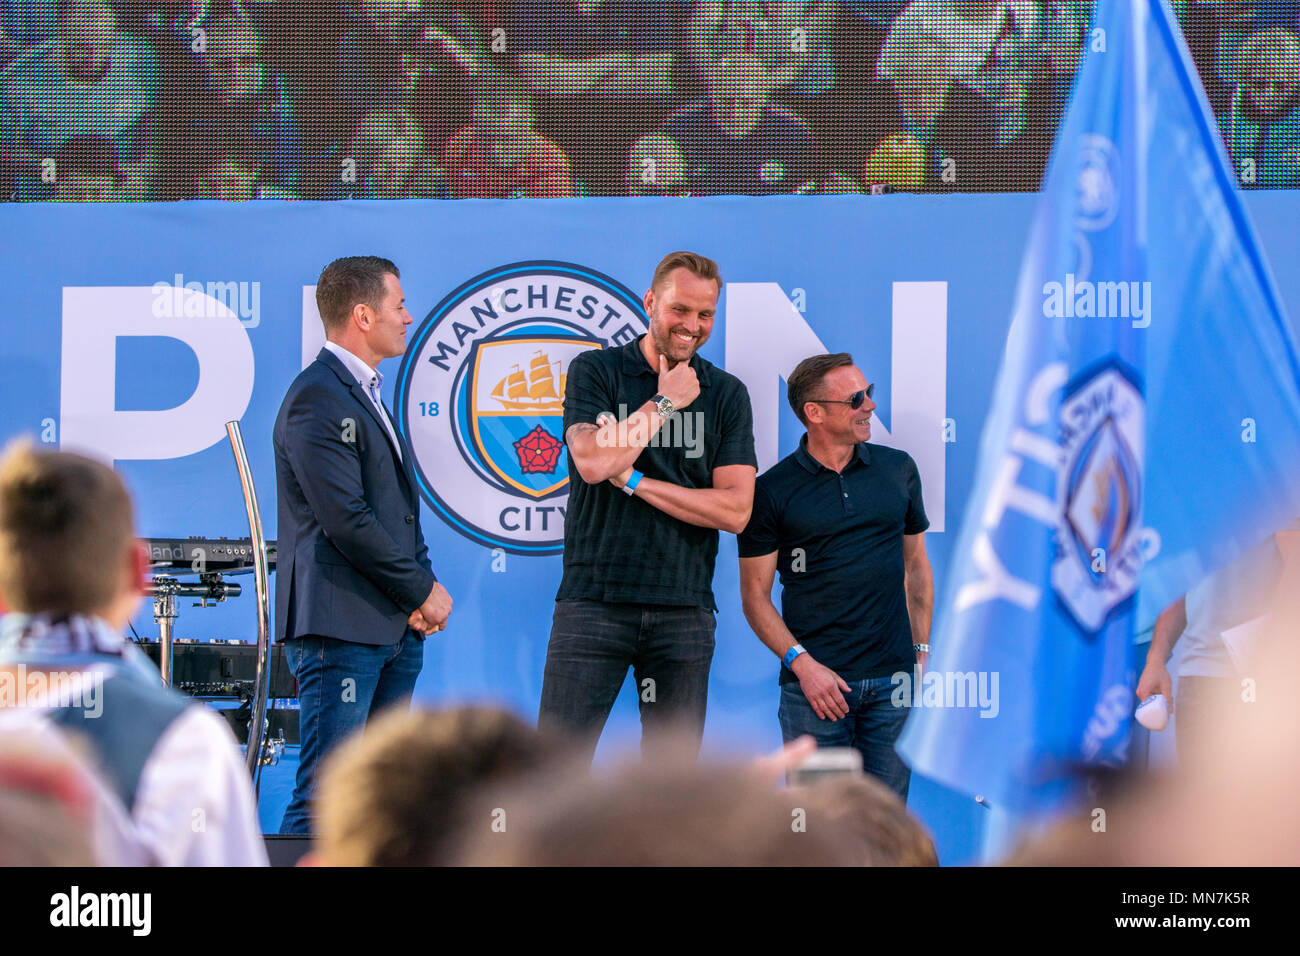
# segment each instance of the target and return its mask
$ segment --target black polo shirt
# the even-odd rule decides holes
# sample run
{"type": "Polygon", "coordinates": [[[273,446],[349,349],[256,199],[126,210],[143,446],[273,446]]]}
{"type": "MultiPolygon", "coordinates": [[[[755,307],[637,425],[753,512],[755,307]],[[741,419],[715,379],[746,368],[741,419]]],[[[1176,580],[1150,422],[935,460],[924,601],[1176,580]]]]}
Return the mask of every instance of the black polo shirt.
{"type": "MultiPolygon", "coordinates": [[[[813,657],[848,681],[887,676],[901,670],[911,672],[915,661],[904,586],[903,535],[919,534],[928,528],[918,470],[908,453],[877,444],[861,443],[841,474],[826,468],[808,453],[806,433],[797,450],[757,478],[752,520],[739,538],[739,556],[756,557],[778,552],[782,616],[791,633],[813,657]]],[[[781,667],[781,684],[797,679],[789,669],[781,667]]]]}
{"type": "MultiPolygon", "coordinates": [[[[562,580],[556,600],[584,598],[616,603],[717,608],[711,585],[718,545],[718,531],[682,522],[605,481],[594,486],[583,481],[569,455],[570,489],[565,524],[562,580]]],[[[701,395],[667,421],[656,435],[662,445],[644,448],[634,465],[645,477],[667,481],[688,488],[712,488],[712,469],[728,465],[757,466],[749,392],[739,379],[696,355],[689,361],[699,380],[701,395]]],[[[568,368],[564,404],[564,430],[579,422],[594,423],[601,412],[609,412],[623,420],[658,393],[658,369],[652,369],[641,350],[643,335],[619,348],[586,351],[575,357],[568,368]]]]}

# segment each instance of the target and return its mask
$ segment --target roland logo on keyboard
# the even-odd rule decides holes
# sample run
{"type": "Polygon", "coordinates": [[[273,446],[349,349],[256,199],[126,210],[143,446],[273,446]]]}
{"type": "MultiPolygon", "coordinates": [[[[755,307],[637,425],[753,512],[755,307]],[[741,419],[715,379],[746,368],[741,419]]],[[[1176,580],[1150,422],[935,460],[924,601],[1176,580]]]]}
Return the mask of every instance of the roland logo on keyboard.
{"type": "MultiPolygon", "coordinates": [[[[176,537],[160,537],[142,539],[150,555],[150,563],[156,568],[165,568],[172,573],[245,572],[253,569],[255,549],[250,538],[208,538],[191,536],[186,538],[176,537]]],[[[266,541],[266,554],[268,569],[273,568],[276,560],[276,542],[266,541]]]]}
{"type": "Polygon", "coordinates": [[[151,563],[178,563],[187,560],[184,551],[183,545],[178,541],[167,542],[154,540],[148,542],[151,563]]]}

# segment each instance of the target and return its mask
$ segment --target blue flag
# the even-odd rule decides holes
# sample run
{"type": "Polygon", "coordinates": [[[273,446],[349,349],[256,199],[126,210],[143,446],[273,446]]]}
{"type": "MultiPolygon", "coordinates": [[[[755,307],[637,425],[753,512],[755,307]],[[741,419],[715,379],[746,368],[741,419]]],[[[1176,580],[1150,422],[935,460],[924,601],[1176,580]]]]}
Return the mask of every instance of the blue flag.
{"type": "Polygon", "coordinates": [[[1124,762],[1135,701],[1131,655],[1140,589],[1144,606],[1158,610],[1300,513],[1300,360],[1267,267],[1238,198],[1217,129],[1176,22],[1164,0],[1100,0],[1085,61],[1057,138],[1021,270],[1013,319],[944,602],[940,605],[930,672],[912,697],[919,704],[899,741],[899,751],[919,773],[1018,813],[1052,809],[1071,794],[1070,769],[1124,762]],[[994,706],[961,706],[959,690],[970,674],[997,693],[994,706]]]}

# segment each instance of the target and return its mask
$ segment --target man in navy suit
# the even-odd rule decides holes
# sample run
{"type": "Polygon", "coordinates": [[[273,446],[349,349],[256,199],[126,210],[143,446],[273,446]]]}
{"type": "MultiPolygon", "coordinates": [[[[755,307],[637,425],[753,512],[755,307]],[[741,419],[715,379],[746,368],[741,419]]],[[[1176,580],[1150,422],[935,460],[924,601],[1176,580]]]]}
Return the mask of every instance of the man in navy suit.
{"type": "Polygon", "coordinates": [[[404,352],[406,328],[413,320],[405,305],[397,267],[390,260],[368,256],[337,259],[322,271],[315,294],[328,341],[315,360],[293,381],[274,425],[278,504],[276,626],[299,686],[301,752],[294,793],[281,824],[280,833],[309,834],[314,783],[319,762],[330,749],[386,706],[407,706],[423,661],[423,638],[444,628],[453,602],[432,571],[419,523],[419,500],[409,450],[402,441],[380,396],[379,362],[404,352]]]}

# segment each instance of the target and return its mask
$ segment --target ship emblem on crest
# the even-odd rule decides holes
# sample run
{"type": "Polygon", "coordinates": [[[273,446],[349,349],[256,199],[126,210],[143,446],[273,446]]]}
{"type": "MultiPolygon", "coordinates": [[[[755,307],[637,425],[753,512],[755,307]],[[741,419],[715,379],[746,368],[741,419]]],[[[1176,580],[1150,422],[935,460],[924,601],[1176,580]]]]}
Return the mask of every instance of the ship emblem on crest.
{"type": "MultiPolygon", "coordinates": [[[[505,408],[512,410],[551,411],[561,409],[567,374],[559,371],[558,380],[554,372],[560,363],[552,363],[548,355],[539,350],[529,364],[527,375],[517,365],[512,368],[511,374],[501,379],[492,391],[491,397],[505,408]]],[[[525,474],[555,474],[563,444],[540,424],[513,444],[519,458],[520,469],[525,474]]]]}
{"type": "Polygon", "coordinates": [[[538,409],[555,410],[562,409],[562,400],[567,374],[562,372],[556,377],[552,367],[558,368],[559,362],[552,363],[546,354],[539,349],[529,364],[529,370],[526,375],[517,364],[512,367],[510,374],[499,380],[491,393],[492,398],[508,409],[538,409]]]}
{"type": "Polygon", "coordinates": [[[471,359],[471,433],[476,452],[489,469],[510,487],[534,499],[541,499],[560,489],[568,479],[562,464],[563,399],[568,363],[580,352],[600,346],[598,342],[570,337],[545,338],[526,336],[513,336],[479,342],[471,359]]]}

